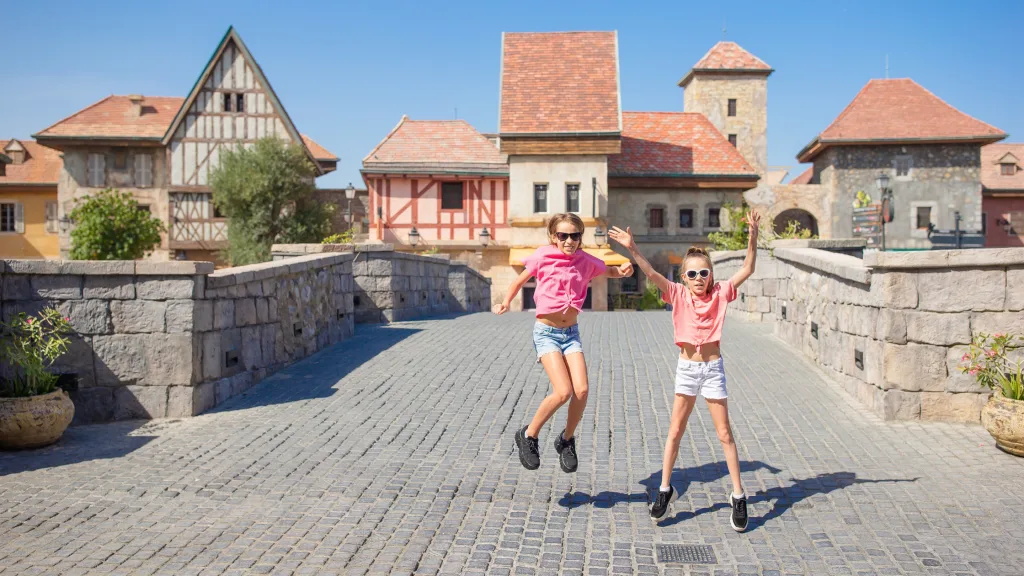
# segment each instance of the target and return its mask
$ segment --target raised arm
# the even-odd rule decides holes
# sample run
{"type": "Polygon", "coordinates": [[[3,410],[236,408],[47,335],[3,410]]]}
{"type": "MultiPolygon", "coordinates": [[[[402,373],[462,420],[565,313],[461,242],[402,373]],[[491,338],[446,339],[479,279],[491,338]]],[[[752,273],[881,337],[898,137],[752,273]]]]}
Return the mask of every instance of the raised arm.
{"type": "Polygon", "coordinates": [[[738,288],[755,270],[757,250],[757,242],[759,231],[760,219],[760,215],[753,210],[748,213],[746,221],[749,228],[749,237],[747,251],[743,266],[734,274],[730,280],[734,288],[738,288]]]}
{"type": "Polygon", "coordinates": [[[526,283],[533,275],[529,270],[524,270],[511,284],[502,303],[495,304],[492,309],[493,313],[500,315],[504,313],[509,309],[511,302],[526,283]]]}
{"type": "Polygon", "coordinates": [[[624,231],[617,227],[612,227],[609,233],[609,237],[620,244],[627,249],[640,268],[649,279],[654,282],[658,289],[665,293],[669,293],[672,283],[662,275],[656,271],[646,258],[640,253],[635,244],[629,227],[624,231]]]}

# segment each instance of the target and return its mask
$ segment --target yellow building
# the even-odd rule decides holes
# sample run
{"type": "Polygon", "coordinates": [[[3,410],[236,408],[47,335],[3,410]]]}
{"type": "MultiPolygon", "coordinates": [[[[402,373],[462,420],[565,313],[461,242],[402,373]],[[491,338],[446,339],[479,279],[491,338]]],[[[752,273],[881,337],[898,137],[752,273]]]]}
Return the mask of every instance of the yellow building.
{"type": "Polygon", "coordinates": [[[59,152],[42,146],[33,140],[0,140],[0,258],[11,259],[54,259],[59,257],[59,232],[57,216],[57,190],[62,164],[59,152]]]}

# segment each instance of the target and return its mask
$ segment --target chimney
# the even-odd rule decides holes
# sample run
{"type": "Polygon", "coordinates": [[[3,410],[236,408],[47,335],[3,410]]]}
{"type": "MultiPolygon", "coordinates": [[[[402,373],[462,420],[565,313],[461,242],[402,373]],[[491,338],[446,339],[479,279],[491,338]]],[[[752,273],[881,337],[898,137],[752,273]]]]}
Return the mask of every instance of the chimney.
{"type": "Polygon", "coordinates": [[[142,113],[142,106],[144,98],[142,95],[129,95],[128,98],[132,105],[132,115],[135,117],[141,117],[142,113]]]}

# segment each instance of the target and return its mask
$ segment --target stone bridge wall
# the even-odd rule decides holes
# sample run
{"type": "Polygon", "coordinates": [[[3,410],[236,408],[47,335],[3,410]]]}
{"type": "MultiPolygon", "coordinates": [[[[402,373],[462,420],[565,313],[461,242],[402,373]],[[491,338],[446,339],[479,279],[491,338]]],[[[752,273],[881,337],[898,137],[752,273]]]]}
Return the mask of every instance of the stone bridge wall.
{"type": "MultiPolygon", "coordinates": [[[[740,289],[741,296],[730,307],[729,314],[751,321],[774,322],[776,335],[809,357],[861,402],[887,419],[917,419],[977,422],[989,394],[956,368],[973,334],[1024,331],[1024,249],[1001,249],[867,254],[864,259],[817,249],[776,247],[773,255],[765,251],[759,252],[757,271],[740,289]]],[[[742,264],[743,252],[715,253],[715,275],[723,279],[742,264]]]]}

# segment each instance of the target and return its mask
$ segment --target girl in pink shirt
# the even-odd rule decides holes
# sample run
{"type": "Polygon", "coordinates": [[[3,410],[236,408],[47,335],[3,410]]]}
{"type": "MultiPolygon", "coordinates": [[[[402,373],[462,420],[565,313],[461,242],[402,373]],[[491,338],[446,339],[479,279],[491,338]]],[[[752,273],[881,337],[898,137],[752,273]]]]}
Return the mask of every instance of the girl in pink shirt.
{"type": "Polygon", "coordinates": [[[550,245],[541,247],[524,260],[525,269],[511,285],[502,303],[495,305],[493,311],[500,315],[508,310],[512,300],[530,278],[536,276],[537,284],[534,296],[537,321],[533,330],[534,344],[538,357],[551,381],[553,390],[542,402],[531,423],[518,431],[515,437],[521,462],[528,470],[539,468],[539,431],[561,406],[569,402],[566,426],[554,443],[562,470],[568,473],[575,472],[578,466],[574,432],[582,417],[587,402],[588,388],[587,371],[576,318],[582,308],[590,280],[605,273],[612,278],[632,275],[632,266],[629,262],[618,267],[605,266],[604,262],[581,249],[584,224],[578,215],[569,213],[555,215],[547,222],[550,245]]]}
{"type": "Polygon", "coordinates": [[[711,260],[705,248],[692,247],[687,251],[683,264],[684,284],[671,282],[656,271],[637,249],[629,228],[624,231],[614,226],[609,233],[610,237],[627,248],[647,277],[655,283],[672,307],[675,342],[680,348],[670,429],[664,452],[661,488],[650,510],[651,516],[656,519],[664,517],[671,503],[678,498],[678,493],[670,483],[672,470],[678,455],[679,445],[698,394],[704,396],[725,454],[733,488],[729,501],[732,508],[731,523],[734,530],[741,532],[747,528],[747,504],[741,482],[738,454],[729,422],[725,372],[720,350],[721,333],[728,303],[736,299],[736,289],[754,272],[760,216],[751,210],[745,223],[749,226],[749,239],[746,257],[742,268],[725,282],[715,282],[711,260]]]}

